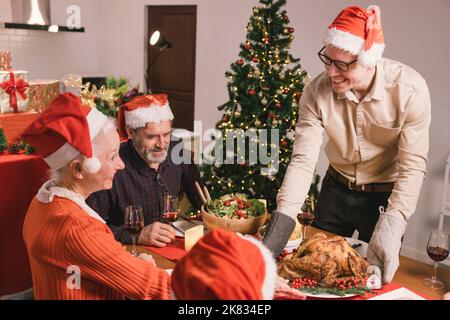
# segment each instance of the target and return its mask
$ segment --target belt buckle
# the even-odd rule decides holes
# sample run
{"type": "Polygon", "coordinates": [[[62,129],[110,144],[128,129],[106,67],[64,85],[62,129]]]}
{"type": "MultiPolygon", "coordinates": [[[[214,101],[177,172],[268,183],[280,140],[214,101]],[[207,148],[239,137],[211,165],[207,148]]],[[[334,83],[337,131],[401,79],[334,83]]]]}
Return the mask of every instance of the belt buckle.
{"type": "Polygon", "coordinates": [[[351,190],[353,190],[353,186],[355,185],[354,182],[353,182],[350,180],[348,180],[348,188],[351,190]]]}

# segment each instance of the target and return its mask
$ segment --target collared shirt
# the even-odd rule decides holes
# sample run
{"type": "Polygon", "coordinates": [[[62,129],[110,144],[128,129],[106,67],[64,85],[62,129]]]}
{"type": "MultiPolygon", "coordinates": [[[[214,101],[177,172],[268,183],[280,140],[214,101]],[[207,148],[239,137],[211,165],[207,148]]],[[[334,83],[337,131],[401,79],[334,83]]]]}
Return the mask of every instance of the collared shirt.
{"type": "Polygon", "coordinates": [[[176,165],[171,156],[172,152],[177,145],[177,142],[172,142],[168,150],[168,156],[160,165],[158,170],[149,167],[136,151],[131,140],[121,144],[119,154],[125,165],[125,169],[118,171],[114,177],[112,189],[93,193],[87,198],[86,203],[103,217],[114,232],[117,240],[128,243],[131,239],[123,229],[125,208],[131,205],[140,205],[143,209],[145,226],[161,219],[163,208],[163,200],[166,187],[169,194],[179,196],[183,191],[193,206],[198,209],[202,206],[194,184],[197,180],[200,184],[200,174],[195,164],[182,163],[176,165]],[[160,181],[157,180],[158,174],[160,181]]]}
{"type": "Polygon", "coordinates": [[[329,140],[324,148],[331,165],[343,175],[357,184],[396,182],[386,212],[391,213],[401,213],[407,220],[415,210],[421,186],[425,176],[429,143],[429,128],[431,120],[431,105],[429,92],[426,82],[415,70],[401,63],[388,59],[384,59],[376,66],[375,80],[371,90],[360,102],[350,90],[343,94],[337,94],[332,91],[331,80],[325,71],[307,85],[300,101],[300,111],[299,120],[297,124],[292,158],[283,183],[277,198],[277,210],[294,217],[299,210],[308,192],[323,139],[323,131],[327,133],[329,140]]]}

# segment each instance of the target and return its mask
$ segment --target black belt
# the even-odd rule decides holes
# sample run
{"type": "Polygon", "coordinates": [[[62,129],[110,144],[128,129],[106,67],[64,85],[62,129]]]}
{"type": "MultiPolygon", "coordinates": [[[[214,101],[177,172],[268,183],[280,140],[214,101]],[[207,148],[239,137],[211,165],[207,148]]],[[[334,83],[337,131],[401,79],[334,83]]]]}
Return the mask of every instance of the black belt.
{"type": "Polygon", "coordinates": [[[369,192],[391,192],[393,189],[395,184],[394,182],[384,183],[376,183],[356,185],[354,182],[346,178],[330,165],[327,171],[327,173],[336,179],[343,184],[350,190],[354,191],[369,192]]]}

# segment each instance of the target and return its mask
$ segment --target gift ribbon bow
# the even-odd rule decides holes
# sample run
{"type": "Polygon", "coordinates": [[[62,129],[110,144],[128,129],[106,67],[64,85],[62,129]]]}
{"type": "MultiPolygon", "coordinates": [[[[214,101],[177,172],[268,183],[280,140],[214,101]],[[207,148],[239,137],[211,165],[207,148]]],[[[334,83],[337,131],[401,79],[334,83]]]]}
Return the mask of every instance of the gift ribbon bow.
{"type": "Polygon", "coordinates": [[[10,79],[2,83],[0,83],[0,88],[2,88],[10,97],[10,106],[12,106],[14,110],[14,113],[18,113],[17,99],[17,95],[18,93],[23,100],[24,100],[28,97],[27,96],[25,92],[26,88],[28,88],[28,83],[22,79],[15,81],[15,78],[14,73],[10,72],[10,79]]]}

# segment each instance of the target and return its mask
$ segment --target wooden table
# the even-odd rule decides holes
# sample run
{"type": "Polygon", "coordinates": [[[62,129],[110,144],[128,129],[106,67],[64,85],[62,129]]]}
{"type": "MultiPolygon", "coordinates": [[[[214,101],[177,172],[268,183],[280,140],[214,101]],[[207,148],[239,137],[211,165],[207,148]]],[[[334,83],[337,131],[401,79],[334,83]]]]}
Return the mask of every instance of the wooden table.
{"type": "MultiPolygon", "coordinates": [[[[407,287],[414,291],[424,294],[432,298],[441,299],[444,293],[450,290],[450,271],[440,268],[438,270],[438,278],[445,283],[446,290],[433,290],[423,285],[422,280],[432,275],[432,266],[406,257],[400,256],[400,265],[394,277],[393,282],[403,287],[407,287]]],[[[175,263],[159,255],[148,250],[142,246],[138,246],[138,253],[144,252],[153,256],[158,267],[164,269],[174,269],[175,263]]],[[[311,235],[322,231],[309,226],[308,235],[311,235]]],[[[327,235],[332,236],[333,234],[324,231],[327,235]]]]}

